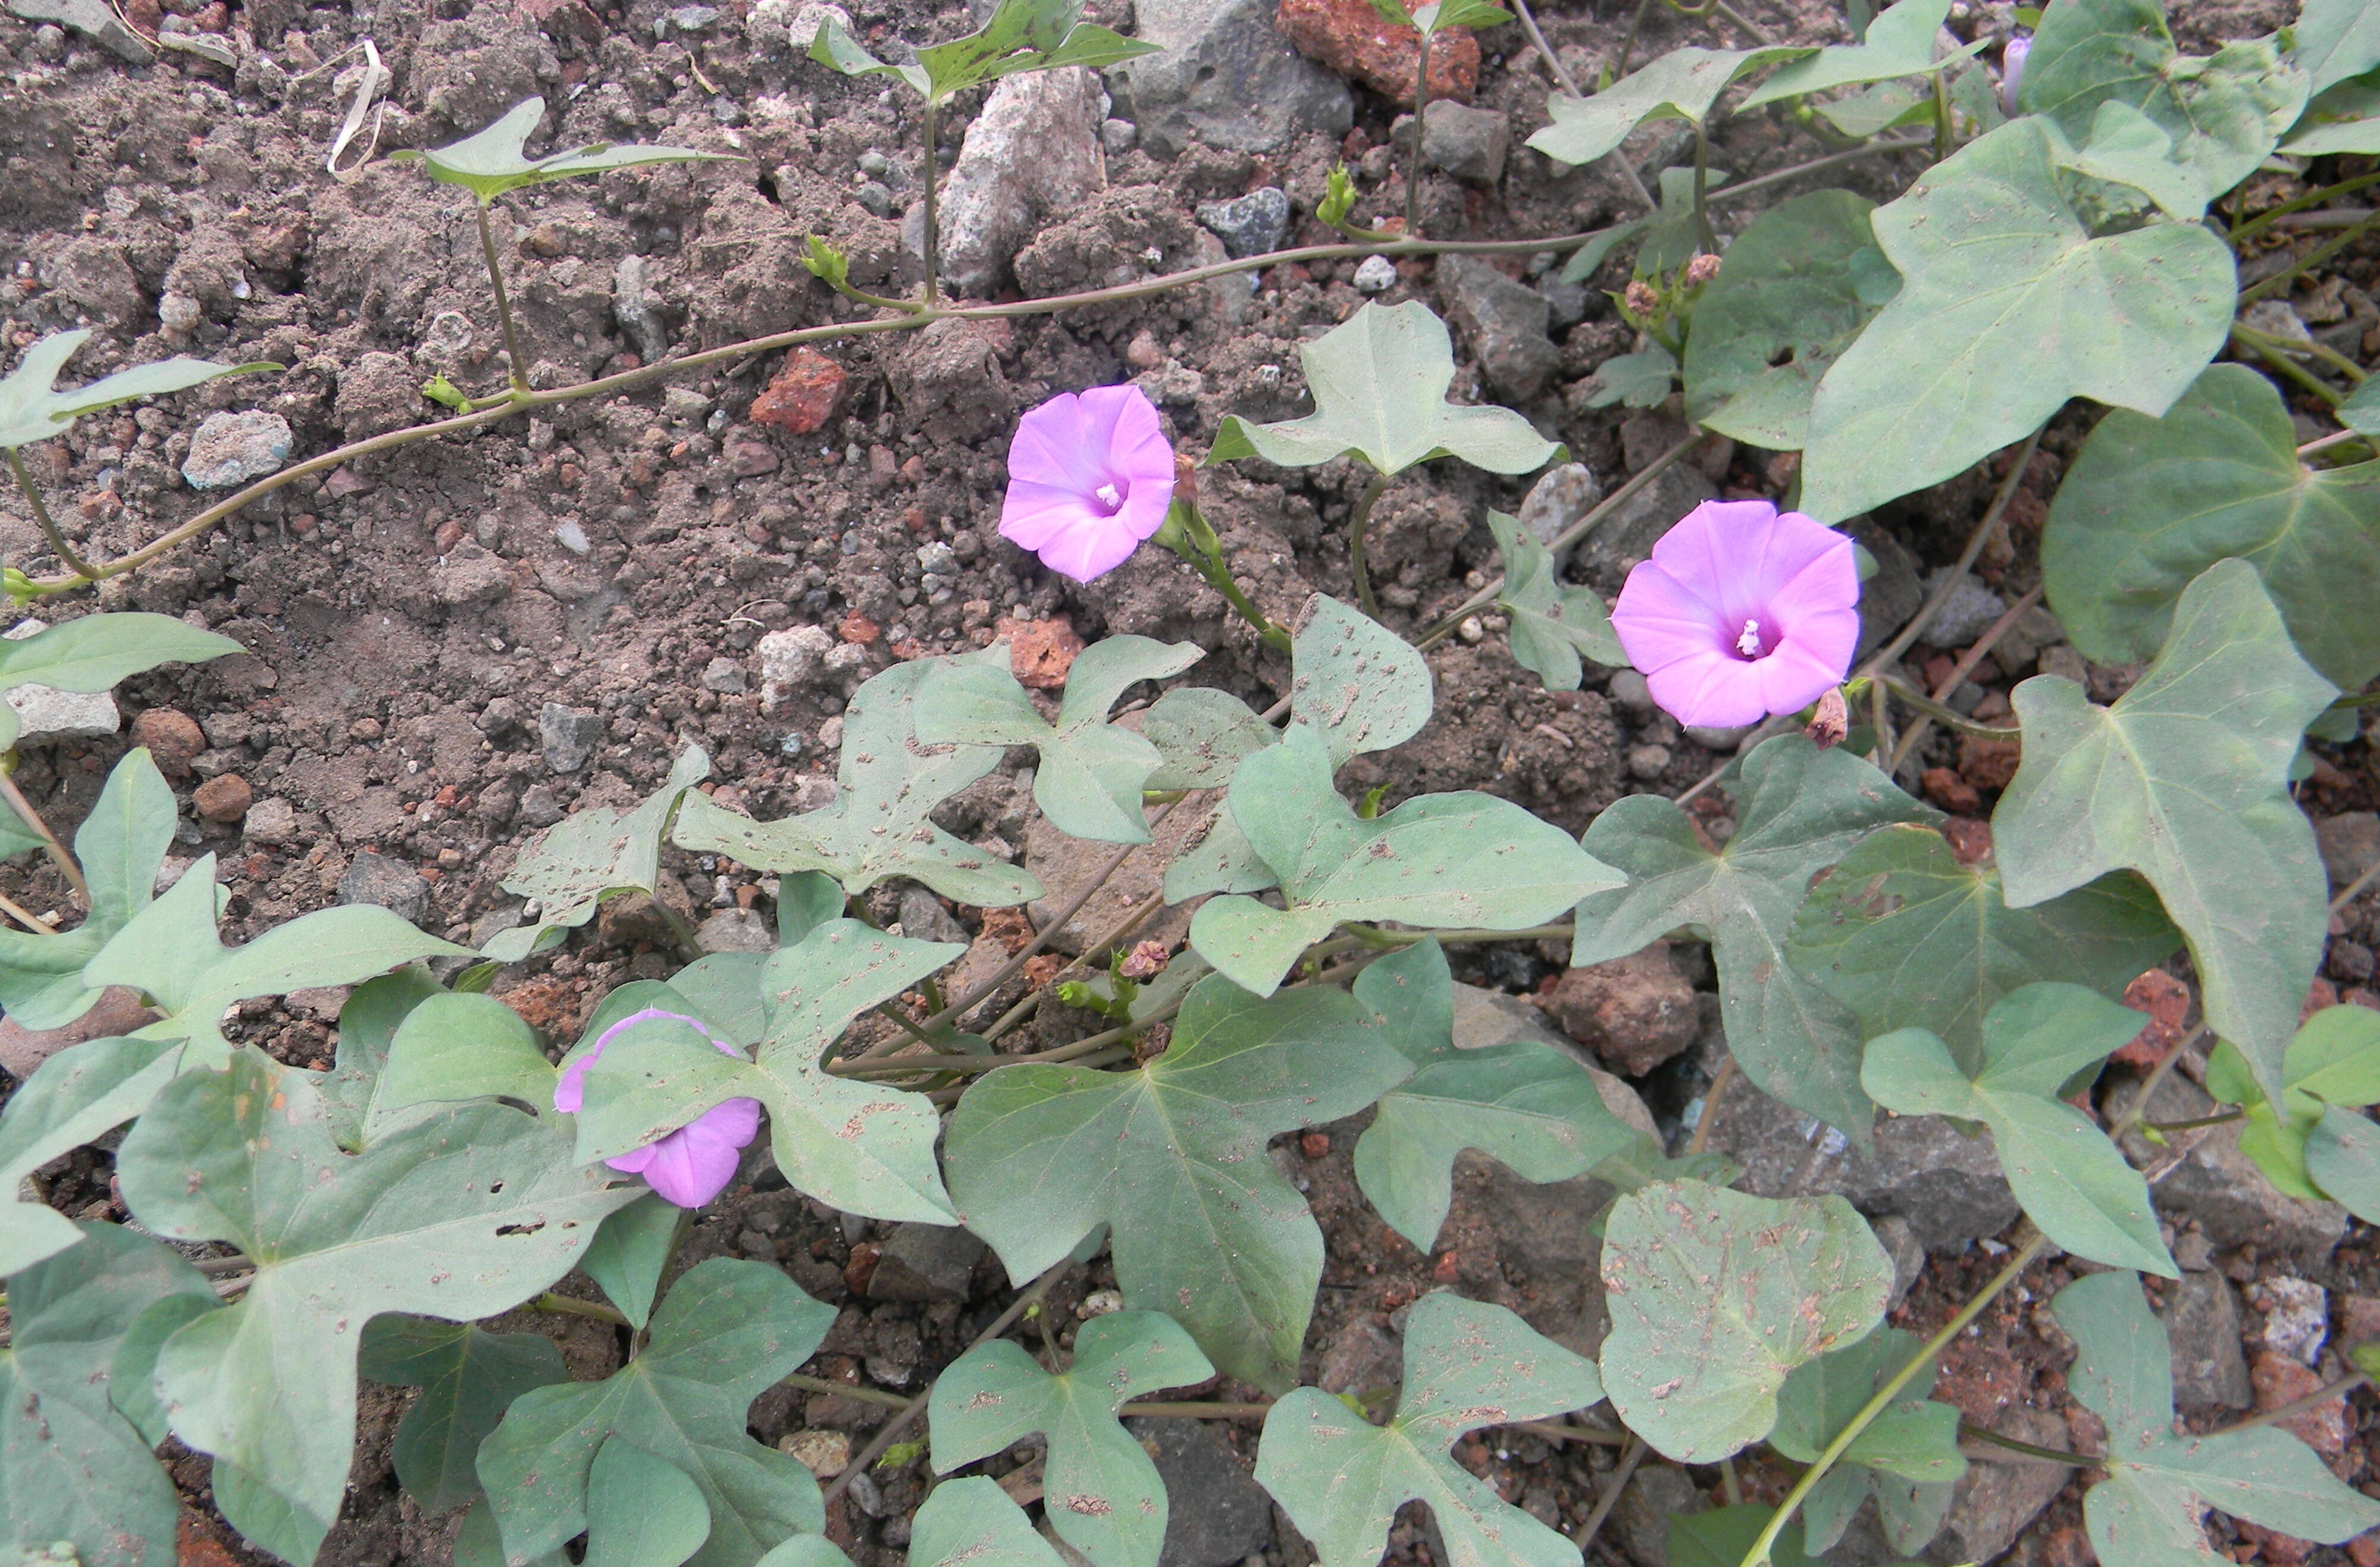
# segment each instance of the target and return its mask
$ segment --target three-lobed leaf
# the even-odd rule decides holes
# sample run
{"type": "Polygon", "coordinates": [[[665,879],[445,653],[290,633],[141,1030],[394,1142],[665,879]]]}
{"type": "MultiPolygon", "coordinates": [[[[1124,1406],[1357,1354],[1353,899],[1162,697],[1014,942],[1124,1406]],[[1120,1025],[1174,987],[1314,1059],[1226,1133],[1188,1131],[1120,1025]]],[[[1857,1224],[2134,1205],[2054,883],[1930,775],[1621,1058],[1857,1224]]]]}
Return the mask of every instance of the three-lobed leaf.
{"type": "Polygon", "coordinates": [[[1839,88],[1930,74],[1951,66],[1960,55],[1935,60],[1935,40],[1950,10],[1949,0],[1900,0],[1870,20],[1861,43],[1823,46],[1816,53],[1785,65],[1744,98],[1736,111],[1742,113],[1790,97],[1839,88]]]}
{"type": "Polygon", "coordinates": [[[1510,641],[1515,662],[1537,675],[1548,690],[1575,691],[1584,677],[1583,659],[1609,667],[1622,667],[1627,662],[1601,598],[1590,588],[1561,583],[1549,550],[1513,517],[1491,509],[1487,519],[1504,562],[1504,582],[1497,602],[1510,616],[1510,641]]]}
{"type": "Polygon", "coordinates": [[[1096,70],[1159,50],[1156,44],[1125,38],[1104,27],[1078,21],[1083,0],[1002,0],[981,29],[949,43],[915,48],[915,64],[886,63],[858,45],[839,20],[823,18],[810,49],[811,59],[846,75],[876,74],[895,78],[938,104],[958,92],[1014,74],[1075,66],[1096,70]]]}
{"type": "Polygon", "coordinates": [[[1729,85],[1760,66],[1815,52],[1797,47],[1716,50],[1689,46],[1663,55],[1601,91],[1584,98],[1556,91],[1547,102],[1551,123],[1529,136],[1526,145],[1562,164],[1584,165],[1613,151],[1643,122],[1672,118],[1702,123],[1729,85]]]}
{"type": "MultiPolygon", "coordinates": [[[[1862,1504],[1873,1495],[1888,1538],[1894,1549],[1912,1556],[1933,1539],[1949,1510],[1952,1486],[1968,1468],[1959,1446],[1960,1411],[1953,1405],[1930,1401],[1937,1369],[1930,1359],[1883,1411],[1864,1427],[1803,1503],[1806,1548],[1824,1552],[1838,1543],[1862,1504]]],[[[1797,1463],[1813,1464],[1921,1347],[1915,1334],[1887,1326],[1792,1370],[1778,1392],[1779,1418],[1767,1439],[1779,1452],[1797,1463]]]]}
{"type": "Polygon", "coordinates": [[[422,1390],[395,1431],[391,1452],[398,1478],[425,1513],[441,1514],[482,1495],[474,1467],[480,1443],[496,1427],[513,1399],[534,1388],[568,1381],[568,1371],[554,1340],[539,1333],[492,1333],[472,1323],[443,1321],[399,1312],[375,1317],[365,1326],[358,1355],[358,1374],[378,1382],[422,1390]]]}
{"type": "Polygon", "coordinates": [[[691,746],[675,759],[665,784],[633,808],[597,807],[578,811],[540,833],[522,849],[503,889],[540,904],[536,924],[501,931],[483,946],[487,957],[512,963],[558,944],[570,929],[585,925],[606,898],[631,893],[651,893],[660,873],[660,853],[697,784],[710,775],[710,757],[699,746],[691,746]]]}

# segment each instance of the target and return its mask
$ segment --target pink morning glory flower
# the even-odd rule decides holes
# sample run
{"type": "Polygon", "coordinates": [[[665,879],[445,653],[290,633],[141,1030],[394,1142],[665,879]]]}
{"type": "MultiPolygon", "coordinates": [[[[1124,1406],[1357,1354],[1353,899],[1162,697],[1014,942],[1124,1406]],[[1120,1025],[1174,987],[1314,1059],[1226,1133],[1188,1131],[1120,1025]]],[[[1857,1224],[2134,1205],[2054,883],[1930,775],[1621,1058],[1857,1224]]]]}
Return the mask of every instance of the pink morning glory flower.
{"type": "Polygon", "coordinates": [[[1008,457],[1010,478],[1000,525],[1001,535],[1038,555],[1044,565],[1078,582],[1089,582],[1120,565],[1163,524],[1173,492],[1175,462],[1153,404],[1135,386],[1106,386],[1055,396],[1022,416],[1008,457]]]}
{"type": "Polygon", "coordinates": [[[2028,34],[2011,38],[2004,46],[2002,59],[2001,102],[2005,112],[2012,117],[2020,113],[2018,100],[2022,79],[2033,39],[2028,34]]]}
{"type": "Polygon", "coordinates": [[[1849,538],[1801,513],[1779,514],[1767,502],[1704,503],[1687,515],[1655,544],[1652,556],[1631,570],[1610,619],[1629,661],[1645,675],[1656,703],[1687,725],[1728,728],[1801,710],[1842,680],[1859,636],[1859,582],[1854,546],[1849,538]]]}
{"type": "MultiPolygon", "coordinates": [[[[657,1195],[680,1208],[698,1209],[716,1197],[733,1178],[738,1166],[740,1151],[757,1136],[761,1105],[758,1099],[738,1097],[713,1107],[687,1125],[604,1162],[624,1172],[643,1174],[657,1195]]],[[[583,1106],[585,1072],[624,1031],[643,1023],[663,1019],[686,1025],[721,1051],[740,1058],[744,1052],[716,1036],[697,1018],[650,1007],[631,1014],[603,1031],[590,1049],[565,1066],[557,1082],[553,1101],[558,1111],[576,1114],[583,1106]]]]}

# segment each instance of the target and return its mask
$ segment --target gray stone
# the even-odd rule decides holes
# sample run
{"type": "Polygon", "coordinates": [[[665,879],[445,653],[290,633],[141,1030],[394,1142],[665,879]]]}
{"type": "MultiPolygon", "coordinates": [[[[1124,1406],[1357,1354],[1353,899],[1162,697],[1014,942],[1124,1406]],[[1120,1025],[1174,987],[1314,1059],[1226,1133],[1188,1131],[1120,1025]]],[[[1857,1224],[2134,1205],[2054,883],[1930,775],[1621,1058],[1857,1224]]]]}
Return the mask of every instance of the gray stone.
{"type": "Polygon", "coordinates": [[[418,922],[428,906],[430,886],[410,865],[367,850],[358,855],[338,880],[337,895],[341,905],[377,905],[410,922],[418,922]]]}
{"type": "Polygon", "coordinates": [[[2066,641],[2067,633],[2058,618],[2044,605],[2036,604],[2023,610],[1994,646],[1991,655],[2003,670],[2021,672],[2033,669],[2043,649],[2066,641]]]}
{"type": "Polygon", "coordinates": [[[971,938],[931,892],[921,886],[912,885],[903,889],[898,906],[898,917],[904,938],[938,942],[966,943],[971,938]]]}
{"type": "MultiPolygon", "coordinates": [[[[1010,76],[998,83],[966,133],[962,150],[945,187],[940,210],[941,273],[954,289],[986,293],[1006,274],[1010,261],[1049,217],[1069,214],[1091,200],[1103,184],[1097,128],[1100,117],[1099,79],[1087,69],[1067,68],[1010,76]]],[[[916,212],[922,248],[922,203],[916,212]]]]}
{"type": "Polygon", "coordinates": [[[1705,1512],[1710,1501],[1682,1470],[1657,1462],[1639,1467],[1612,1510],[1610,1520],[1621,1549],[1634,1567],[1670,1567],[1668,1546],[1670,1519],[1705,1512]]]}
{"type": "Polygon", "coordinates": [[[148,45],[102,0],[10,0],[10,14],[30,24],[56,23],[85,35],[129,63],[140,67],[151,64],[156,56],[148,45]]]}
{"type": "Polygon", "coordinates": [[[1099,138],[1103,149],[1109,157],[1121,157],[1135,146],[1138,138],[1138,128],[1127,120],[1111,117],[1101,122],[1099,128],[1099,138]]]}
{"type": "Polygon", "coordinates": [[[510,571],[503,559],[475,542],[464,541],[435,564],[430,576],[432,593],[443,604],[457,607],[492,602],[509,595],[513,586],[510,571]]]}
{"type": "Polygon", "coordinates": [[[287,844],[295,838],[298,829],[295,808],[288,800],[275,796],[257,799],[250,807],[242,823],[244,841],[264,846],[275,846],[287,844]]]}
{"type": "MultiPolygon", "coordinates": [[[[1967,1475],[1960,1480],[1944,1527],[1921,1553],[1927,1561],[1943,1564],[1989,1561],[2003,1553],[2064,1488],[2074,1471],[2065,1466],[2030,1462],[1997,1463],[1987,1456],[1972,1463],[1967,1475]]],[[[2053,1414],[2013,1405],[1984,1423],[1995,1432],[2039,1446],[2065,1449],[2070,1439],[2064,1421],[2053,1414]]]]}
{"type": "Polygon", "coordinates": [[[1874,1221],[1871,1226],[1873,1233],[1893,1264],[1894,1281],[1888,1303],[1888,1310],[1900,1304],[1922,1273],[1926,1262],[1926,1253],[1908,1221],[1900,1214],[1887,1214],[1874,1221]]]}
{"type": "Polygon", "coordinates": [[[764,918],[753,910],[725,909],[713,912],[703,920],[696,931],[697,943],[704,953],[771,954],[777,949],[776,934],[764,918]]]}
{"type": "Polygon", "coordinates": [[[633,252],[622,257],[614,269],[613,312],[621,328],[630,335],[645,363],[654,363],[667,355],[668,336],[662,301],[650,284],[645,258],[633,252]]]}
{"type": "Polygon", "coordinates": [[[700,677],[701,688],[718,694],[742,694],[747,687],[747,674],[741,661],[722,656],[711,659],[706,665],[700,677]]]}
{"type": "Polygon", "coordinates": [[[1718,496],[1715,483],[1691,464],[1673,463],[1628,501],[1620,504],[1583,543],[1590,563],[1616,576],[1650,555],[1653,544],[1695,505],[1718,496]]]}
{"type": "Polygon", "coordinates": [[[186,480],[197,490],[226,489],[241,485],[277,471],[285,463],[292,443],[292,428],[283,417],[258,409],[236,413],[220,411],[207,415],[195,433],[181,470],[186,480]]]}
{"type": "MultiPolygon", "coordinates": [[[[2252,1243],[2265,1255],[2279,1253],[2309,1263],[2325,1261],[2344,1234],[2349,1214],[2339,1204],[2301,1200],[2278,1192],[2239,1146],[2240,1123],[2230,1123],[2180,1136],[2192,1138],[2186,1154],[2157,1187],[2157,1207],[2165,1217],[2178,1224],[2195,1218],[2211,1244],[2220,1251],[2252,1243]]],[[[2155,1123],[2198,1120],[2216,1112],[2213,1100],[2198,1087],[2177,1075],[2168,1075],[2151,1099],[2146,1119],[2155,1123]]],[[[2144,1165],[2169,1155],[2171,1149],[2154,1148],[2134,1133],[2124,1145],[2136,1162],[2144,1165]]],[[[2110,1113],[2126,1113],[2137,1090],[2130,1085],[2111,1098],[2110,1113]]]]}
{"type": "MultiPolygon", "coordinates": [[[[662,19],[670,29],[685,33],[698,33],[708,29],[718,20],[721,14],[717,8],[706,6],[686,6],[671,9],[662,19]]],[[[661,33],[664,30],[657,23],[656,33],[661,33]]]]}
{"type": "Polygon", "coordinates": [[[1563,333],[1585,319],[1594,297],[1585,286],[1554,277],[1538,285],[1538,291],[1548,298],[1549,309],[1549,325],[1553,332],[1563,333]]]}
{"type": "Polygon", "coordinates": [[[1134,34],[1161,51],[1127,62],[1108,74],[1119,115],[1138,126],[1141,144],[1158,157],[1172,157],[1193,140],[1216,147],[1252,152],[1274,152],[1309,130],[1341,137],[1353,124],[1353,98],[1345,81],[1299,55],[1272,25],[1276,0],[1138,0],[1134,34]]]}
{"type": "Polygon", "coordinates": [[[1236,1458],[1197,1419],[1135,1418],[1126,1427],[1149,1453],[1170,1497],[1179,1499],[1169,1512],[1159,1567],[1234,1567],[1248,1555],[1265,1550],[1274,1540],[1271,1499],[1236,1458]]]}
{"type": "Polygon", "coordinates": [[[825,659],[838,645],[836,638],[820,626],[803,626],[765,634],[756,645],[759,659],[762,682],[761,695],[764,711],[774,715],[790,694],[816,685],[825,667],[825,659]]]}
{"type": "Polygon", "coordinates": [[[2176,1402],[2182,1405],[2216,1405],[2242,1411],[2252,1406],[2253,1393],[2241,1340],[2242,1312],[2235,1289],[2221,1273],[2188,1272],[2168,1288],[2163,1320],[2170,1341],[2171,1368],[2176,1402]]]}
{"type": "Polygon", "coordinates": [[[985,1253],[985,1244],[964,1229],[912,1222],[899,1223],[883,1244],[868,1292],[870,1299],[917,1302],[964,1301],[969,1293],[972,1269],[985,1253]]]}
{"type": "MultiPolygon", "coordinates": [[[[18,728],[17,746],[45,745],[66,740],[102,738],[117,734],[121,726],[121,713],[109,692],[84,693],[66,691],[42,684],[25,684],[7,687],[0,696],[16,713],[18,728]]],[[[28,616],[5,634],[7,640],[22,640],[47,629],[44,622],[28,616]]]]}
{"type": "Polygon", "coordinates": [[[1493,185],[1501,179],[1510,141],[1510,124],[1506,115],[1447,99],[1429,103],[1423,140],[1424,154],[1428,164],[1459,178],[1482,185],[1493,185]]]}
{"type": "Polygon", "coordinates": [[[1497,395],[1513,401],[1527,402],[1544,390],[1560,368],[1560,352],[1547,334],[1550,310],[1545,298],[1481,259],[1451,255],[1439,261],[1439,276],[1450,296],[1449,315],[1465,329],[1487,382],[1497,395]]]}
{"type": "Polygon", "coordinates": [[[1640,714],[1649,714],[1658,707],[1649,690],[1649,683],[1642,674],[1630,667],[1614,672],[1608,684],[1607,690],[1611,698],[1632,711],[1640,714]]]}
{"type": "Polygon", "coordinates": [[[530,785],[521,795],[517,813],[518,820],[527,827],[539,828],[549,826],[562,820],[567,813],[557,790],[549,783],[540,782],[530,785]]]}
{"type": "Polygon", "coordinates": [[[2312,1367],[2319,1366],[2328,1336],[2329,1316],[2328,1292],[2321,1286],[2302,1279],[2283,1275],[2260,1281],[2251,1287],[2251,1298],[2263,1315],[2261,1340],[2266,1349],[2312,1367]]]}
{"type": "Polygon", "coordinates": [[[1363,1395],[1401,1384],[1402,1347],[1399,1336],[1384,1326],[1371,1314],[1352,1317],[1319,1358],[1316,1384],[1323,1392],[1363,1395]]]}
{"type": "Polygon", "coordinates": [[[807,54],[823,22],[832,19],[848,30],[852,25],[848,13],[843,6],[818,0],[758,0],[746,16],[743,25],[747,38],[759,52],[790,49],[797,54],[807,54]]]}
{"type": "Polygon", "coordinates": [[[1353,279],[1354,285],[1360,294],[1376,295],[1385,292],[1395,285],[1399,276],[1395,265],[1385,256],[1374,255],[1365,259],[1356,268],[1353,279]]]}
{"type": "Polygon", "coordinates": [[[575,773],[586,765],[605,732],[605,722],[600,713],[548,702],[540,710],[538,725],[543,759],[555,772],[575,773]]]}
{"type": "Polygon", "coordinates": [[[1558,536],[1585,516],[1602,498],[1604,489],[1594,472],[1583,462],[1569,462],[1550,468],[1534,483],[1516,515],[1525,532],[1550,546],[1558,536]]]}
{"type": "Polygon", "coordinates": [[[1843,529],[1876,561],[1876,570],[1862,583],[1859,605],[1861,632],[1854,658],[1864,658],[1892,637],[1921,607],[1925,598],[1917,557],[1886,528],[1872,519],[1864,519],[1843,529]]]}
{"type": "MultiPolygon", "coordinates": [[[[1932,646],[1945,649],[1964,648],[1980,637],[2006,611],[2006,602],[1971,572],[1961,575],[1946,601],[1926,626],[1921,639],[1932,646]]],[[[1950,571],[1946,566],[1929,575],[1924,582],[1928,596],[1940,590],[1950,571]]]]}
{"type": "Polygon", "coordinates": [[[2380,814],[2369,811],[2345,813],[2318,821],[2315,829],[2318,849],[2333,889],[2343,889],[2380,860],[2380,814]]]}
{"type": "Polygon", "coordinates": [[[1222,241],[1228,257],[1236,260],[1278,249],[1292,216],[1289,199],[1279,187],[1266,186],[1227,201],[1210,201],[1198,204],[1196,213],[1198,223],[1222,241]]]}

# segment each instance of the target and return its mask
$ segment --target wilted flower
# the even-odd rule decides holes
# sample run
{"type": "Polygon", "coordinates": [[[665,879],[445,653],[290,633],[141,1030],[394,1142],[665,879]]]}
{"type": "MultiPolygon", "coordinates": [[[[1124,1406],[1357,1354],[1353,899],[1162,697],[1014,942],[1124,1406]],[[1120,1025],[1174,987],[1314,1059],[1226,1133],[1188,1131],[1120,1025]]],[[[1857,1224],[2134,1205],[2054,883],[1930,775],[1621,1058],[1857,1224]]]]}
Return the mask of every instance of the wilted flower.
{"type": "Polygon", "coordinates": [[[1170,951],[1164,942],[1151,940],[1138,942],[1124,958],[1118,970],[1122,978],[1135,981],[1146,980],[1161,972],[1170,961],[1170,951]]]}
{"type": "Polygon", "coordinates": [[[2028,35],[2019,35],[2011,38],[2004,46],[2002,59],[2001,103],[2005,112],[2012,117],[2019,114],[2018,99],[2023,71],[2033,39],[2028,35]]]}
{"type": "MultiPolygon", "coordinates": [[[[717,1197],[736,1172],[740,1151],[757,1136],[761,1105],[758,1099],[739,1097],[716,1105],[689,1124],[630,1152],[604,1160],[610,1167],[628,1173],[642,1173],[658,1196],[683,1209],[700,1208],[717,1197]]],[[[650,1007],[631,1014],[605,1030],[591,1048],[563,1069],[555,1088],[555,1109],[575,1114],[583,1107],[585,1073],[613,1040],[634,1026],[662,1020],[684,1024],[723,1052],[741,1058],[743,1051],[714,1035],[698,1018],[650,1007]]]]}
{"type": "Polygon", "coordinates": [[[1779,514],[1766,501],[1699,504],[1656,543],[1652,557],[1633,568],[1611,614],[1612,625],[1632,663],[1645,674],[1655,702],[1686,725],[1730,728],[1799,711],[1842,680],[1857,643],[1859,583],[1854,547],[1849,538],[1800,513],[1779,514]]]}
{"type": "Polygon", "coordinates": [[[1000,526],[1001,535],[1038,555],[1044,565],[1077,581],[1089,582],[1120,565],[1164,522],[1175,484],[1175,460],[1151,402],[1135,386],[1109,386],[1057,395],[1022,416],[1008,458],[1010,477],[1000,526]]]}
{"type": "Polygon", "coordinates": [[[1646,280],[1639,278],[1631,281],[1623,292],[1622,301],[1627,310],[1639,318],[1650,317],[1658,308],[1660,303],[1659,294],[1646,280]]]}
{"type": "Polygon", "coordinates": [[[1694,255],[1684,268],[1684,281],[1690,285],[1698,286],[1706,285],[1718,275],[1722,259],[1718,255],[1705,252],[1694,255]]]}
{"type": "Polygon", "coordinates": [[[1821,750],[1830,748],[1847,738],[1849,731],[1849,715],[1847,703],[1840,687],[1831,686],[1819,697],[1811,718],[1804,727],[1804,733],[1821,750]]]}

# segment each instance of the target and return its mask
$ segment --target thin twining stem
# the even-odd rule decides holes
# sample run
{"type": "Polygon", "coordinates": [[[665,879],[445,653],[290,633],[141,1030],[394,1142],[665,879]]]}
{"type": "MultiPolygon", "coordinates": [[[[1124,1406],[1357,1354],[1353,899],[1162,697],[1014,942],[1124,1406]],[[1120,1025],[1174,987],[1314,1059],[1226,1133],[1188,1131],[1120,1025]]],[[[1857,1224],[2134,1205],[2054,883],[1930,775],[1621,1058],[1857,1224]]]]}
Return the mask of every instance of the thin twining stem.
{"type": "Polygon", "coordinates": [[[530,389],[527,366],[524,361],[504,278],[499,251],[492,235],[489,216],[490,202],[482,200],[476,205],[478,225],[508,358],[510,380],[516,399],[528,395],[530,389]]]}
{"type": "MultiPolygon", "coordinates": [[[[2025,613],[2040,602],[2045,589],[2038,585],[2011,604],[1961,657],[1936,687],[1932,701],[1948,712],[1948,699],[1997,643],[2025,613]]],[[[1904,732],[1885,770],[1888,776],[1895,775],[1923,740],[1935,714],[1922,711],[1920,717],[1904,732]]]]}
{"type": "Polygon", "coordinates": [[[1359,608],[1369,617],[1378,622],[1380,618],[1380,610],[1369,578],[1366,553],[1366,529],[1371,513],[1390,482],[1390,475],[1376,472],[1354,506],[1349,526],[1349,557],[1354,588],[1359,608]]]}
{"type": "Polygon", "coordinates": [[[0,768],[0,796],[24,824],[40,837],[49,856],[67,879],[85,911],[92,907],[91,891],[81,869],[70,853],[24,795],[11,774],[4,768],[0,768]]]}
{"type": "MultiPolygon", "coordinates": [[[[1096,954],[1111,951],[1166,905],[1162,890],[1148,895],[1097,939],[1085,944],[1083,952],[1051,976],[1050,987],[1081,968],[1096,954]]],[[[985,1039],[994,1041],[1020,1025],[1049,988],[1045,988],[1021,999],[985,1030],[985,1039]]],[[[1053,934],[1061,922],[1057,922],[1048,929],[1053,934]]]]}
{"type": "MultiPolygon", "coordinates": [[[[1539,57],[1543,60],[1560,90],[1571,98],[1585,97],[1577,79],[1549,44],[1526,0],[1512,0],[1512,8],[1539,57]]],[[[1617,148],[1603,160],[1619,174],[1632,192],[1647,210],[1655,210],[1659,205],[1628,158],[1617,148]]]]}
{"type": "Polygon", "coordinates": [[[1966,541],[1958,559],[1938,588],[1895,637],[1865,662],[1859,673],[1869,676],[1890,667],[1918,639],[1956,593],[1961,577],[1973,565],[2020,487],[2046,429],[2046,421],[2027,436],[2007,475],[1966,541]]]}
{"type": "Polygon", "coordinates": [[[58,934],[56,928],[6,896],[0,896],[0,910],[33,933],[46,935],[58,934]]]}
{"type": "Polygon", "coordinates": [[[11,446],[7,452],[9,464],[19,489],[31,509],[35,521],[59,560],[81,579],[96,580],[94,571],[71,546],[52,516],[23,462],[20,448],[11,446]]]}

